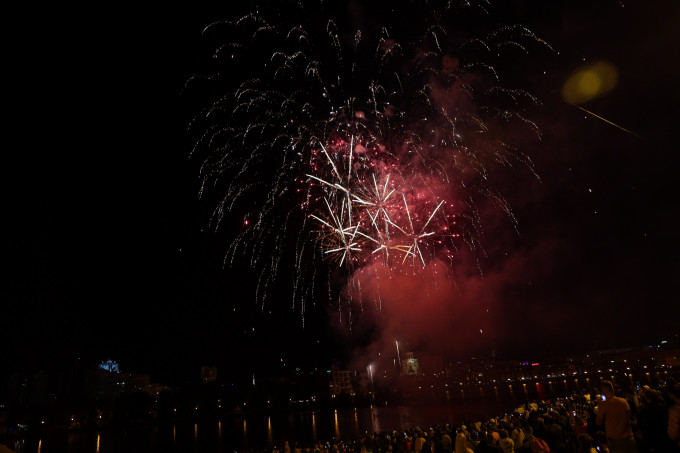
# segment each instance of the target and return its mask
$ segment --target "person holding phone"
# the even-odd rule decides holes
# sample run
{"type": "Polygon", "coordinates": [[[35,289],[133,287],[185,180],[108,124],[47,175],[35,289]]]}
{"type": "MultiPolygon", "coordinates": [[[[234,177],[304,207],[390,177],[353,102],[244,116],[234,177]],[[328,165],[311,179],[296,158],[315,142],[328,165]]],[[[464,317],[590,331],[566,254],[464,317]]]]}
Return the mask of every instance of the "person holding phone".
{"type": "Polygon", "coordinates": [[[633,435],[631,424],[631,412],[630,407],[625,399],[615,395],[612,382],[606,380],[601,382],[602,401],[599,403],[596,418],[596,424],[604,427],[609,448],[612,453],[638,453],[637,445],[633,435]]]}

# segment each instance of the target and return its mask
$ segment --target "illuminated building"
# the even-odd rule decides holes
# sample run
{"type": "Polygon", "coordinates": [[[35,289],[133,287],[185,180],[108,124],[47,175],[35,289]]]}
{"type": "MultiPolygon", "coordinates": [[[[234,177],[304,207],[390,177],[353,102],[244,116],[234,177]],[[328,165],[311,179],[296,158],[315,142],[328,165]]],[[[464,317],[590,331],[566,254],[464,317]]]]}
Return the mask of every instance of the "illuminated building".
{"type": "Polygon", "coordinates": [[[100,363],[98,367],[101,369],[111,372],[119,373],[120,372],[119,368],[119,364],[114,361],[108,360],[105,362],[100,363]]]}
{"type": "Polygon", "coordinates": [[[131,375],[128,381],[129,390],[140,391],[144,391],[148,392],[150,384],[150,377],[145,374],[138,373],[131,375]]]}
{"type": "Polygon", "coordinates": [[[354,389],[352,383],[352,372],[348,370],[340,370],[338,364],[333,364],[331,367],[331,383],[330,388],[332,397],[338,397],[343,392],[349,395],[354,395],[354,389]]]}
{"type": "Polygon", "coordinates": [[[405,360],[402,361],[402,374],[408,376],[415,376],[419,374],[419,366],[418,359],[415,358],[413,352],[407,352],[405,356],[405,360]]]}

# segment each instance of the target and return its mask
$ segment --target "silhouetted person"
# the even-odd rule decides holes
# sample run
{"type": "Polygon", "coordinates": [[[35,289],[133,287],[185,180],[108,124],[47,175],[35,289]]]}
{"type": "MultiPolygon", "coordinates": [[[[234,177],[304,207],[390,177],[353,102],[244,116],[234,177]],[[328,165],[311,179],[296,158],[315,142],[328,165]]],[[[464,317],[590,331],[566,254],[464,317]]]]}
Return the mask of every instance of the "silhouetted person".
{"type": "Polygon", "coordinates": [[[545,435],[545,431],[546,427],[545,424],[545,420],[543,417],[540,417],[536,418],[535,423],[533,427],[533,435],[538,438],[543,439],[545,435]]]}
{"type": "Polygon", "coordinates": [[[511,435],[511,439],[513,440],[515,451],[516,451],[523,446],[525,439],[526,436],[524,431],[520,425],[518,425],[514,427],[514,428],[511,435]]]}
{"type": "Polygon", "coordinates": [[[576,453],[597,453],[596,443],[594,439],[586,433],[581,433],[583,434],[579,434],[577,438],[578,442],[577,446],[576,453]]]}
{"type": "Polygon", "coordinates": [[[470,448],[468,444],[467,439],[464,433],[460,432],[456,434],[455,441],[455,453],[474,453],[473,449],[470,448]]]}
{"type": "Polygon", "coordinates": [[[499,445],[502,449],[504,453],[514,453],[515,449],[513,440],[509,437],[508,432],[504,429],[499,430],[499,445]]]}
{"type": "Polygon", "coordinates": [[[667,433],[668,417],[667,409],[660,392],[647,388],[643,388],[640,393],[642,398],[642,405],[637,416],[637,426],[639,427],[642,437],[641,451],[653,453],[672,451],[672,442],[667,433]]]}
{"type": "Polygon", "coordinates": [[[674,384],[672,387],[668,388],[666,394],[672,403],[668,408],[667,416],[668,420],[667,427],[667,434],[674,445],[675,452],[680,452],[680,384],[674,384]]]}
{"type": "Polygon", "coordinates": [[[446,429],[443,433],[442,437],[441,438],[441,442],[442,452],[445,453],[451,453],[453,450],[453,443],[448,429],[446,429]]]}
{"type": "Polygon", "coordinates": [[[491,432],[488,432],[486,436],[485,435],[475,449],[473,453],[503,453],[503,450],[497,445],[496,445],[491,432]]]}
{"type": "Polygon", "coordinates": [[[545,429],[543,434],[543,438],[553,452],[566,453],[566,434],[560,424],[552,417],[544,417],[545,423],[545,429]]]}

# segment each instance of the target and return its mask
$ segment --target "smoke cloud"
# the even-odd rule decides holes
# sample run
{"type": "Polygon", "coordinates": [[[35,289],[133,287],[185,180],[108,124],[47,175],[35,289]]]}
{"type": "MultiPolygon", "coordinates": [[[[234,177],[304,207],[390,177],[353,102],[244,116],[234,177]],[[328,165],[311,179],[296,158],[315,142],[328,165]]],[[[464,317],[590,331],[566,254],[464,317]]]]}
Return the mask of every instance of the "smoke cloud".
{"type": "Polygon", "coordinates": [[[470,264],[458,267],[436,260],[415,271],[410,267],[385,266],[382,262],[376,262],[357,271],[352,277],[351,320],[340,323],[341,316],[334,314],[336,331],[350,350],[346,365],[354,369],[364,369],[372,363],[380,373],[380,367],[394,367],[406,352],[414,352],[416,357],[438,359],[444,364],[464,360],[480,354],[488,357],[492,353],[508,359],[530,359],[541,351],[535,348],[523,350],[519,347],[534,338],[548,338],[553,329],[548,319],[559,319],[569,323],[574,321],[568,314],[552,312],[550,306],[536,299],[536,286],[549,277],[553,258],[558,252],[558,242],[547,240],[526,249],[519,249],[505,257],[484,274],[470,264]]]}

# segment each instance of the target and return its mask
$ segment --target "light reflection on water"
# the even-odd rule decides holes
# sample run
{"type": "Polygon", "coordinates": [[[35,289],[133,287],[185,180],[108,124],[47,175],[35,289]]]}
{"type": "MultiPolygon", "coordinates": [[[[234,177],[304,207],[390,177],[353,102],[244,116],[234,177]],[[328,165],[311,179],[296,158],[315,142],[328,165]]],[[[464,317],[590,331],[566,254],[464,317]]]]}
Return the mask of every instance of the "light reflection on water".
{"type": "Polygon", "coordinates": [[[312,416],[312,432],[313,436],[312,440],[315,441],[319,440],[318,439],[318,435],[316,425],[316,415],[313,411],[312,416]]]}
{"type": "Polygon", "coordinates": [[[222,442],[222,424],[221,420],[219,421],[218,422],[218,427],[217,425],[218,431],[218,451],[221,451],[223,447],[222,442]]]}
{"type": "Polygon", "coordinates": [[[372,428],[372,432],[382,432],[381,425],[380,426],[379,416],[376,415],[376,409],[374,409],[371,405],[371,416],[372,428]]]}
{"type": "Polygon", "coordinates": [[[269,416],[267,420],[268,427],[267,432],[268,445],[272,445],[273,443],[273,435],[271,423],[271,417],[269,416]]]}
{"type": "Polygon", "coordinates": [[[504,384],[486,388],[452,389],[446,392],[438,406],[380,406],[322,411],[285,412],[257,415],[247,415],[217,419],[180,421],[156,427],[140,427],[124,429],[104,429],[72,432],[64,431],[44,433],[41,438],[30,437],[10,445],[17,453],[194,453],[204,452],[225,453],[248,450],[270,450],[274,445],[281,449],[286,439],[292,445],[296,441],[302,444],[322,440],[355,439],[367,433],[457,423],[466,420],[478,420],[508,412],[518,405],[529,401],[548,399],[569,393],[573,390],[591,387],[591,378],[576,379],[558,379],[541,382],[504,384]]]}
{"type": "Polygon", "coordinates": [[[44,433],[40,439],[28,438],[18,442],[14,447],[17,453],[195,453],[203,452],[230,453],[234,451],[270,449],[276,445],[280,450],[286,440],[292,445],[296,441],[302,444],[320,441],[330,441],[342,439],[355,439],[368,433],[439,424],[453,423],[466,415],[467,411],[455,406],[431,407],[384,406],[379,407],[291,413],[276,413],[261,416],[225,417],[219,420],[196,421],[192,420],[154,427],[137,427],[126,429],[114,429],[102,428],[97,430],[72,432],[65,431],[44,433]]]}

